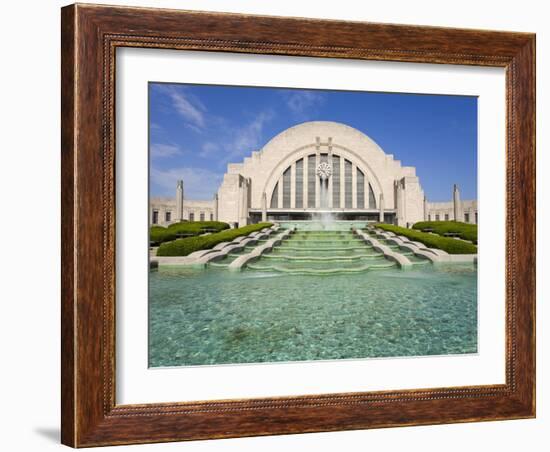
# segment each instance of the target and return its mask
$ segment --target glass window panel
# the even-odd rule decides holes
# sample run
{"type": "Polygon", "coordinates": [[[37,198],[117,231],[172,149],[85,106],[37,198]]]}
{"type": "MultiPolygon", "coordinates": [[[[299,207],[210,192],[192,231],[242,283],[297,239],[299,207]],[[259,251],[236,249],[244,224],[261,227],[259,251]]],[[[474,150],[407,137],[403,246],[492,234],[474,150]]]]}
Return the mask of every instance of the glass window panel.
{"type": "Polygon", "coordinates": [[[283,174],[283,208],[290,208],[291,190],[291,169],[292,168],[288,167],[283,174]]]}
{"type": "Polygon", "coordinates": [[[365,207],[365,197],[364,188],[365,180],[363,172],[358,169],[357,170],[357,177],[356,181],[357,187],[357,208],[362,209],[365,207]]]}
{"type": "Polygon", "coordinates": [[[316,194],[315,190],[316,178],[316,160],[315,155],[309,155],[308,158],[308,208],[315,208],[316,202],[316,194]]]}
{"type": "Polygon", "coordinates": [[[340,208],[340,157],[333,155],[332,158],[332,185],[333,193],[332,191],[333,201],[333,208],[340,208]]]}
{"type": "Polygon", "coordinates": [[[350,161],[346,160],[345,161],[344,175],[345,179],[345,208],[352,208],[352,165],[350,161]]]}
{"type": "Polygon", "coordinates": [[[301,159],[296,162],[295,167],[296,172],[295,185],[295,208],[303,208],[303,159],[301,159]]]}

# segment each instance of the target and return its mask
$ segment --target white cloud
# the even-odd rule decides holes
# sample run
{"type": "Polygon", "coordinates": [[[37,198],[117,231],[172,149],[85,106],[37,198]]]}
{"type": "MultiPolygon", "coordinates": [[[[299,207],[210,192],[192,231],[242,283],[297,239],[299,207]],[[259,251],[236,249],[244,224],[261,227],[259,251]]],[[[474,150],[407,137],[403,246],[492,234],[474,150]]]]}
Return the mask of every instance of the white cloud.
{"type": "Polygon", "coordinates": [[[172,157],[178,155],[182,153],[181,149],[176,145],[168,144],[152,143],[150,149],[150,155],[152,159],[159,158],[163,158],[172,157]]]}
{"type": "Polygon", "coordinates": [[[155,187],[155,195],[164,196],[175,196],[176,184],[181,178],[184,182],[184,193],[186,198],[196,200],[211,200],[222,182],[223,174],[214,172],[206,169],[189,167],[173,168],[166,170],[151,167],[150,174],[151,182],[155,187]]]}
{"type": "Polygon", "coordinates": [[[190,102],[185,96],[180,93],[173,92],[171,95],[172,100],[177,111],[186,119],[191,122],[191,125],[194,125],[200,128],[203,128],[205,122],[203,113],[190,102]]]}
{"type": "Polygon", "coordinates": [[[180,116],[184,118],[187,122],[187,126],[197,131],[201,131],[205,127],[206,121],[205,117],[206,107],[202,104],[198,98],[187,93],[185,93],[185,88],[167,85],[161,85],[159,88],[169,96],[172,102],[173,106],[180,116]]]}
{"type": "Polygon", "coordinates": [[[285,91],[284,94],[288,108],[296,116],[301,117],[307,114],[310,110],[323,104],[325,100],[323,95],[314,91],[285,91]]]}
{"type": "Polygon", "coordinates": [[[247,124],[241,127],[233,128],[231,131],[231,138],[224,146],[227,153],[223,161],[225,163],[249,154],[261,146],[263,137],[263,129],[266,123],[273,119],[274,115],[271,110],[258,113],[253,120],[247,124]]]}

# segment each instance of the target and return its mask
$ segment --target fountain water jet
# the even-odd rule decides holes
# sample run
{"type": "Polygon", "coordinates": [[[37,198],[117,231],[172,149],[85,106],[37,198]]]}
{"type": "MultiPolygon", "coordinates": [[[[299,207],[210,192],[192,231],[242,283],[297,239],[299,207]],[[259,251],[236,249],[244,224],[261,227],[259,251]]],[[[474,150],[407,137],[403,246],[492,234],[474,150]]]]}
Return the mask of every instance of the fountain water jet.
{"type": "MultiPolygon", "coordinates": [[[[320,179],[320,205],[321,209],[329,209],[329,195],[328,184],[332,169],[331,165],[323,161],[317,168],[317,174],[320,179]]],[[[322,229],[330,229],[331,224],[334,222],[334,217],[332,213],[328,210],[320,212],[320,221],[322,229]]]]}

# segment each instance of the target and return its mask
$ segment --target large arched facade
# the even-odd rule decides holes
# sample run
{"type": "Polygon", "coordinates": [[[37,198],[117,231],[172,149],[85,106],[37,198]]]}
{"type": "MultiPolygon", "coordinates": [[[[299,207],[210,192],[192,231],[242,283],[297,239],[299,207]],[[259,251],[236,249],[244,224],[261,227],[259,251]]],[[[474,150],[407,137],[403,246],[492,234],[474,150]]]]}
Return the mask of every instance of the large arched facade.
{"type": "Polygon", "coordinates": [[[386,221],[402,224],[412,223],[424,219],[424,195],[413,167],[405,167],[391,155],[386,154],[373,140],[358,130],[341,123],[322,121],[315,121],[300,124],[283,131],[268,142],[261,150],[254,152],[241,163],[230,164],[217,194],[217,216],[219,220],[242,224],[264,220],[291,220],[310,219],[321,213],[330,212],[340,219],[386,221]]]}
{"type": "Polygon", "coordinates": [[[308,146],[298,152],[292,153],[278,165],[274,169],[265,183],[264,191],[267,197],[269,210],[278,209],[321,209],[325,210],[354,209],[365,210],[376,209],[377,199],[382,190],[379,182],[366,163],[351,152],[339,146],[331,146],[323,153],[321,143],[317,146],[308,146]]]}
{"type": "Polygon", "coordinates": [[[178,181],[175,199],[152,198],[149,205],[150,223],[164,225],[180,221],[208,220],[213,219],[241,225],[263,221],[307,220],[329,213],[340,220],[382,221],[407,226],[423,220],[441,221],[450,220],[478,223],[477,200],[464,201],[460,199],[459,187],[454,186],[451,202],[427,202],[413,167],[405,167],[391,155],[387,154],[370,138],[358,130],[341,123],[321,121],[303,123],[290,128],[273,137],[261,150],[253,152],[240,163],[230,164],[214,199],[205,201],[184,198],[183,181],[178,181]]]}

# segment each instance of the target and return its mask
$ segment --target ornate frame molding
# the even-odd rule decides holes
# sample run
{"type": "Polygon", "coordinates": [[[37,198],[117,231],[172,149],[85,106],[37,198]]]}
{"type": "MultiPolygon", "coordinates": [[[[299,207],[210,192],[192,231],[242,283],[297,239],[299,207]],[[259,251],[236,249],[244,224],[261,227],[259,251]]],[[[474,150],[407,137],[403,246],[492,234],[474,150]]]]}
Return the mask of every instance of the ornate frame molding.
{"type": "Polygon", "coordinates": [[[140,8],[76,5],[62,8],[62,412],[62,443],[75,447],[246,436],[505,419],[529,418],[535,416],[535,38],[533,34],[271,17],[140,8]],[[506,384],[499,385],[252,399],[120,406],[115,404],[115,164],[115,113],[114,99],[116,51],[119,46],[286,55],[506,67],[507,138],[506,293],[506,384]]]}

